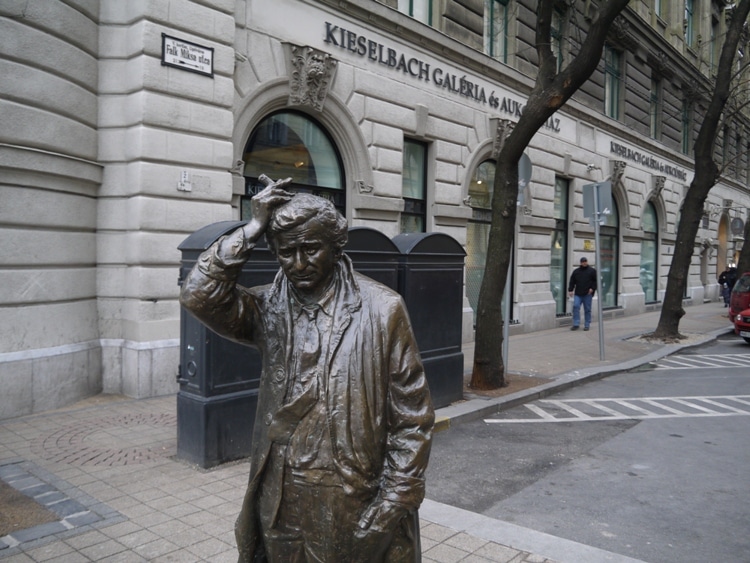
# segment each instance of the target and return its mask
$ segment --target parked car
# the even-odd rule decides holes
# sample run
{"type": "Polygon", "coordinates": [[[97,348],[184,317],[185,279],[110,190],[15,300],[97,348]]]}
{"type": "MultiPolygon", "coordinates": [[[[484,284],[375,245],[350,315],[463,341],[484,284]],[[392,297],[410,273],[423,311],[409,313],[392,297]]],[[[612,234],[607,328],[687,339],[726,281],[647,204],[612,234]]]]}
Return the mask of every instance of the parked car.
{"type": "Polygon", "coordinates": [[[731,322],[735,322],[737,316],[746,309],[750,308],[750,272],[744,272],[737,280],[730,295],[730,299],[728,316],[731,322]]]}
{"type": "Polygon", "coordinates": [[[735,333],[742,337],[746,342],[750,344],[750,308],[744,310],[737,314],[734,320],[735,333]]]}

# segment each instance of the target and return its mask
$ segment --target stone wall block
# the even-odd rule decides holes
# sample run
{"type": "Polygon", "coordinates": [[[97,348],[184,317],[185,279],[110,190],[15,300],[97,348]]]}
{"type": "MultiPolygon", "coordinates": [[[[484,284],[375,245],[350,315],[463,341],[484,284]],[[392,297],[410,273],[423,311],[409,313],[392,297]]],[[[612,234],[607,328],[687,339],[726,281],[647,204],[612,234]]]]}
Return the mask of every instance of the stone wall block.
{"type": "Polygon", "coordinates": [[[445,140],[456,143],[464,144],[468,142],[468,129],[464,124],[437,119],[433,117],[428,120],[427,129],[427,136],[432,139],[436,139],[445,140]]]}
{"type": "MultiPolygon", "coordinates": [[[[157,231],[162,231],[166,230],[176,232],[190,233],[203,226],[218,221],[232,219],[230,205],[218,205],[214,203],[197,201],[192,202],[183,200],[171,201],[162,199],[144,198],[137,198],[134,202],[139,218],[140,228],[157,231]]],[[[227,191],[227,199],[231,192],[227,191]]]]}
{"type": "Polygon", "coordinates": [[[228,152],[231,148],[231,143],[217,143],[213,144],[216,151],[215,158],[221,159],[216,166],[227,168],[223,171],[214,169],[204,169],[178,164],[166,164],[145,162],[141,167],[141,177],[139,183],[140,190],[143,194],[163,196],[169,198],[178,198],[187,197],[218,202],[230,202],[232,177],[228,170],[228,159],[232,156],[228,154],[217,154],[224,149],[228,152]],[[182,174],[187,171],[191,191],[187,193],[178,191],[178,183],[182,181],[182,174]]]}
{"type": "Polygon", "coordinates": [[[96,201],[92,198],[76,194],[69,194],[40,189],[35,189],[25,186],[6,186],[0,185],[0,223],[6,226],[13,225],[19,225],[37,227],[41,224],[50,229],[61,228],[73,228],[83,231],[96,229],[96,201]],[[31,209],[35,209],[33,214],[27,213],[31,209]]]}
{"type": "MultiPolygon", "coordinates": [[[[3,39],[0,43],[0,58],[13,60],[18,63],[41,69],[52,74],[59,74],[59,69],[64,69],[71,82],[82,84],[91,91],[95,91],[97,84],[97,62],[94,55],[96,47],[87,52],[74,44],[71,38],[62,39],[57,35],[24,24],[23,19],[0,18],[0,35],[3,39]]],[[[90,34],[87,32],[89,38],[98,36],[94,25],[90,34]]],[[[35,4],[62,4],[58,2],[39,2],[35,4]]]]}
{"type": "Polygon", "coordinates": [[[141,20],[145,17],[159,21],[167,21],[169,17],[170,3],[164,2],[154,2],[146,0],[132,0],[128,2],[123,2],[120,0],[104,0],[100,2],[100,20],[102,24],[115,24],[120,25],[133,24],[141,20]]]}
{"type": "Polygon", "coordinates": [[[460,165],[456,168],[461,169],[463,163],[462,146],[454,142],[442,141],[437,141],[434,143],[435,149],[435,157],[437,160],[456,165],[460,165]]]}
{"type": "Polygon", "coordinates": [[[4,250],[0,255],[0,265],[50,265],[87,264],[94,265],[96,260],[95,233],[40,231],[31,232],[24,229],[7,228],[3,230],[3,240],[4,250]]]}
{"type": "Polygon", "coordinates": [[[25,268],[18,270],[7,268],[0,269],[0,287],[7,288],[0,293],[0,306],[23,306],[46,302],[73,301],[96,298],[96,271],[95,267],[85,268],[70,266],[64,266],[56,269],[37,269],[25,268]]]}
{"type": "Polygon", "coordinates": [[[374,164],[374,168],[381,171],[402,173],[403,165],[403,156],[401,150],[392,150],[378,147],[374,147],[370,149],[371,160],[374,164]]]}
{"type": "Polygon", "coordinates": [[[187,0],[172,0],[169,4],[168,21],[164,22],[176,30],[182,30],[183,34],[187,30],[191,30],[200,35],[210,37],[217,41],[228,45],[232,43],[234,39],[235,20],[232,14],[218,11],[212,7],[206,6],[187,0]]]}
{"type": "Polygon", "coordinates": [[[33,361],[33,411],[38,412],[61,407],[86,397],[99,393],[101,389],[100,385],[89,386],[89,379],[88,375],[92,367],[89,363],[89,355],[87,349],[68,354],[37,359],[33,361]]]}
{"type": "MultiPolygon", "coordinates": [[[[97,123],[97,98],[95,94],[88,90],[61,77],[53,75],[43,70],[5,60],[0,59],[0,75],[3,79],[0,83],[0,91],[4,97],[15,101],[21,105],[48,111],[53,115],[47,114],[48,119],[55,119],[54,115],[59,114],[76,120],[88,127],[95,127],[97,123]]],[[[12,111],[12,106],[8,106],[8,111],[12,111]]]]}
{"type": "Polygon", "coordinates": [[[398,128],[378,123],[372,123],[372,144],[378,147],[399,151],[402,151],[403,147],[403,131],[398,128]]]}
{"type": "Polygon", "coordinates": [[[91,127],[71,117],[59,114],[51,114],[45,109],[27,106],[0,99],[0,113],[3,117],[3,122],[0,128],[0,142],[31,147],[56,152],[60,152],[83,159],[92,160],[96,158],[97,150],[96,135],[91,127]]]}
{"type": "Polygon", "coordinates": [[[463,194],[460,185],[453,183],[435,182],[434,189],[434,203],[437,204],[451,205],[456,206],[461,205],[463,198],[463,194]]]}
{"type": "Polygon", "coordinates": [[[125,128],[137,126],[142,122],[145,105],[144,100],[147,94],[143,91],[139,91],[128,95],[107,95],[99,97],[99,108],[100,112],[99,121],[99,127],[104,130],[111,128],[125,128]]]}
{"type": "Polygon", "coordinates": [[[161,396],[174,394],[180,389],[176,379],[179,362],[179,346],[171,346],[173,347],[156,348],[151,351],[150,366],[152,375],[151,382],[150,396],[161,396]]]}
{"type": "Polygon", "coordinates": [[[151,22],[145,20],[126,26],[103,26],[99,41],[99,52],[102,57],[109,58],[129,59],[139,55],[144,51],[145,43],[144,39],[147,26],[154,26],[151,22]]]}
{"type": "Polygon", "coordinates": [[[374,195],[402,199],[402,180],[401,171],[400,167],[397,173],[378,170],[373,170],[374,195]]]}
{"type": "Polygon", "coordinates": [[[0,361],[0,387],[4,390],[0,396],[0,420],[24,416],[33,413],[32,370],[32,361],[0,361]]]}
{"type": "Polygon", "coordinates": [[[85,342],[98,338],[96,301],[92,299],[86,301],[32,304],[21,307],[3,307],[0,311],[4,322],[0,324],[0,354],[4,353],[24,351],[57,346],[62,346],[70,343],[85,342]]]}
{"type": "Polygon", "coordinates": [[[372,98],[367,98],[365,106],[365,118],[371,121],[378,123],[391,124],[395,123],[402,124],[407,132],[409,131],[408,127],[413,127],[414,123],[414,113],[413,109],[397,105],[384,101],[372,98]]]}
{"type": "Polygon", "coordinates": [[[129,96],[143,89],[145,80],[144,71],[147,58],[142,55],[129,59],[112,59],[102,58],[99,63],[100,78],[98,88],[100,97],[108,95],[122,96],[125,92],[129,96]]]}
{"type": "Polygon", "coordinates": [[[72,44],[85,51],[96,52],[98,47],[97,37],[98,33],[97,22],[90,17],[64,2],[54,2],[45,1],[41,2],[25,2],[22,13],[14,15],[20,18],[22,22],[34,27],[43,29],[52,35],[65,38],[72,44]]]}
{"type": "Polygon", "coordinates": [[[456,185],[456,187],[460,192],[458,175],[459,169],[453,164],[438,160],[435,163],[435,167],[434,178],[435,182],[439,182],[456,185]]]}
{"type": "Polygon", "coordinates": [[[98,240],[98,264],[131,264],[156,265],[171,264],[180,259],[180,253],[177,249],[178,245],[186,238],[182,233],[168,233],[139,231],[135,232],[113,232],[100,233],[98,240]]]}

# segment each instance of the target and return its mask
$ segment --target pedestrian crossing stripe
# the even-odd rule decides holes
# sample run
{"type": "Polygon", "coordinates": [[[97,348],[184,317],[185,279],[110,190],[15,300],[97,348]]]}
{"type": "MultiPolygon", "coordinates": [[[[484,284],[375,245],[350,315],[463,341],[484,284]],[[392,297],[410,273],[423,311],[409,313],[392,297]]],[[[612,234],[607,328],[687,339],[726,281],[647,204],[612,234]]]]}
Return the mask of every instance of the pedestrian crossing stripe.
{"type": "Polygon", "coordinates": [[[688,369],[713,368],[727,368],[750,367],[750,354],[729,354],[725,355],[685,355],[671,356],[664,358],[653,364],[653,370],[659,370],[688,369]]]}
{"type": "Polygon", "coordinates": [[[525,418],[499,418],[485,419],[484,422],[494,424],[554,422],[605,421],[655,419],[742,416],[750,416],[750,395],[724,396],[684,397],[597,398],[593,399],[539,400],[534,403],[524,405],[532,416],[525,418]]]}

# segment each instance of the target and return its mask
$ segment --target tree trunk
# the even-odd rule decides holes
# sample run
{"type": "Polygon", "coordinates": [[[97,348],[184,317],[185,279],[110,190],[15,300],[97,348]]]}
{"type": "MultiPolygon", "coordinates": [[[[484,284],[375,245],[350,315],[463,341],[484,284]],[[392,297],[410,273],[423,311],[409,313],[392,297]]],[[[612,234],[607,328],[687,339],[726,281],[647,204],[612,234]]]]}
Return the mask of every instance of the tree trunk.
{"type": "Polygon", "coordinates": [[[679,323],[685,312],[682,306],[682,299],[686,289],[696,236],[703,211],[705,201],[710,190],[719,178],[719,168],[713,158],[716,139],[722,120],[722,115],[730,92],[733,70],[733,63],[740,37],[750,12],[750,0],[742,0],[735,8],[722,48],[714,88],[694,146],[695,166],[695,174],[687,193],[680,218],[674,255],[669,270],[666,290],[658,324],[652,336],[666,340],[679,340],[679,323]]]}
{"type": "Polygon", "coordinates": [[[536,81],[520,119],[502,146],[497,158],[492,205],[492,215],[485,270],[479,294],[473,370],[470,386],[476,389],[495,389],[506,385],[504,361],[502,357],[503,323],[501,303],[511,259],[514,238],[518,189],[518,161],[533,137],[544,124],[578,89],[589,78],[600,62],[604,43],[612,22],[628,4],[629,0],[611,0],[601,3],[578,54],[560,73],[556,72],[556,60],[551,48],[551,25],[554,0],[541,0],[537,7],[536,47],[539,58],[539,66],[536,81]]]}
{"type": "Polygon", "coordinates": [[[512,243],[514,235],[517,204],[518,184],[517,158],[513,163],[506,158],[497,160],[492,206],[493,218],[490,228],[487,257],[484,275],[478,302],[474,363],[470,387],[476,389],[496,389],[506,385],[504,375],[505,369],[502,353],[503,331],[503,317],[501,305],[508,269],[512,261],[512,243]]]}

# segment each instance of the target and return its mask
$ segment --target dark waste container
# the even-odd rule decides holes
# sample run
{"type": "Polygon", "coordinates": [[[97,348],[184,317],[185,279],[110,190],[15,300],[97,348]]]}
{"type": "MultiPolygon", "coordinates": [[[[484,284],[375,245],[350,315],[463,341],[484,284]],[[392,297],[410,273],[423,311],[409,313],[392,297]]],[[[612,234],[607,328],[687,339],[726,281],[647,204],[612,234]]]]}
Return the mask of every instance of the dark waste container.
{"type": "Polygon", "coordinates": [[[463,274],[465,251],[455,239],[443,233],[405,233],[397,236],[392,240],[401,253],[399,261],[399,292],[403,297],[408,309],[435,407],[440,408],[463,398],[462,312],[463,308],[463,274]]]}
{"type": "MultiPolygon", "coordinates": [[[[182,308],[180,320],[180,365],[178,378],[179,388],[177,396],[177,457],[205,468],[249,456],[252,430],[257,404],[258,387],[261,370],[261,356],[255,348],[230,341],[213,332],[182,308]]],[[[191,234],[178,247],[182,254],[179,282],[180,286],[202,252],[220,237],[233,231],[245,223],[236,221],[224,221],[209,225],[191,234]]],[[[240,285],[250,287],[270,283],[279,269],[278,262],[262,239],[243,268],[239,280],[240,285]]]]}
{"type": "Polygon", "coordinates": [[[355,270],[387,286],[395,291],[398,291],[398,276],[400,252],[391,239],[381,232],[369,227],[351,227],[348,233],[348,242],[343,251],[351,258],[355,270]]]}

